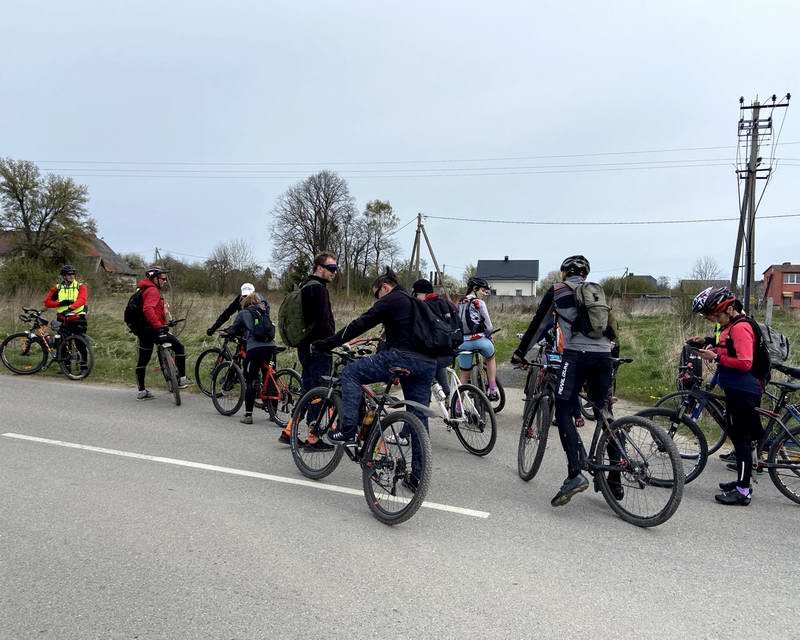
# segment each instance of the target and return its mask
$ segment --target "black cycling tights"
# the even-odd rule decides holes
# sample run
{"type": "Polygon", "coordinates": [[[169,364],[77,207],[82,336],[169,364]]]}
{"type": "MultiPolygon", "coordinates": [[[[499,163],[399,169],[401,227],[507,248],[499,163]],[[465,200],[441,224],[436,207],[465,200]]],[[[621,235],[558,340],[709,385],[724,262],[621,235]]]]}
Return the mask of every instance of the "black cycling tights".
{"type": "MultiPolygon", "coordinates": [[[[157,338],[155,332],[139,335],[138,356],[136,371],[136,375],[138,387],[140,391],[145,390],[145,379],[146,369],[151,359],[154,348],[157,338]]],[[[170,335],[168,339],[175,354],[175,359],[179,377],[185,377],[185,349],[181,342],[174,336],[170,335]]]]}
{"type": "Polygon", "coordinates": [[[246,383],[245,402],[245,410],[246,414],[252,414],[256,396],[257,386],[260,379],[263,364],[270,360],[272,353],[272,347],[261,346],[248,349],[246,355],[243,365],[243,371],[246,383]]]}
{"type": "Polygon", "coordinates": [[[729,390],[725,390],[726,406],[729,417],[728,435],[732,442],[736,456],[737,474],[737,487],[749,488],[752,474],[752,442],[761,439],[763,431],[759,416],[755,410],[760,404],[760,395],[729,390]]]}

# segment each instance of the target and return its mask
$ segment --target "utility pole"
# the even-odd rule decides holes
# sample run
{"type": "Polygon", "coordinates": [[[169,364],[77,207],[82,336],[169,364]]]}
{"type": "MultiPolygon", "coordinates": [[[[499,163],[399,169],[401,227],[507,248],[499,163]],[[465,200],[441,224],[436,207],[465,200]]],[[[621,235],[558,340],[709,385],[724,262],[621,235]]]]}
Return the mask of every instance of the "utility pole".
{"type": "Polygon", "coordinates": [[[424,219],[422,213],[418,213],[417,220],[417,227],[409,267],[412,274],[412,279],[419,279],[421,267],[421,239],[424,239],[427,248],[435,268],[435,277],[432,281],[438,279],[438,283],[442,291],[446,291],[444,283],[444,273],[440,267],[432,247],[432,244],[424,226],[424,219]]]}
{"type": "Polygon", "coordinates": [[[749,106],[745,106],[743,97],[739,98],[740,110],[740,118],[738,124],[738,151],[739,165],[737,169],[737,179],[744,181],[744,192],[741,198],[739,223],[737,233],[731,279],[731,288],[735,291],[739,290],[740,267],[744,268],[741,290],[741,296],[745,311],[749,313],[755,272],[755,222],[757,210],[773,172],[773,163],[775,159],[775,147],[778,143],[777,139],[772,140],[773,124],[773,116],[775,109],[784,109],[788,107],[791,95],[787,93],[785,97],[778,103],[776,94],[771,96],[771,101],[763,103],[756,98],[749,106]],[[766,164],[760,154],[760,147],[771,142],[772,150],[766,164]],[[765,180],[759,196],[757,189],[757,180],[765,180]],[[764,117],[764,111],[769,113],[764,117]]]}

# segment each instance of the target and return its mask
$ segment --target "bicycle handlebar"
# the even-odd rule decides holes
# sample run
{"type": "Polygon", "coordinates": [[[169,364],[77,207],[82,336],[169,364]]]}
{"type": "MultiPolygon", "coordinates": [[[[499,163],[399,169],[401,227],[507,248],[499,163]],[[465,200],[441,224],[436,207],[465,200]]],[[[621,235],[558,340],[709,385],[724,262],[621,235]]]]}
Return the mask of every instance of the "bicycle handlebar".
{"type": "Polygon", "coordinates": [[[186,318],[182,318],[184,319],[170,320],[167,322],[167,326],[172,328],[173,327],[182,322],[185,322],[186,318]]]}

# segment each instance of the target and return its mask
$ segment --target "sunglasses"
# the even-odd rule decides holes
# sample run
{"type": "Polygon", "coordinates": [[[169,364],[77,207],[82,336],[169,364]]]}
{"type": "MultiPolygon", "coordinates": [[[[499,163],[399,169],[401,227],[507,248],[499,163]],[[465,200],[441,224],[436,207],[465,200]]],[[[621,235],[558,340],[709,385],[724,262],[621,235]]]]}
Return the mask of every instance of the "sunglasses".
{"type": "Polygon", "coordinates": [[[379,299],[379,293],[381,289],[380,287],[378,288],[373,290],[373,295],[375,299],[379,299]]]}
{"type": "Polygon", "coordinates": [[[324,265],[319,265],[326,270],[331,273],[335,273],[337,272],[339,268],[337,264],[322,264],[324,265]]]}

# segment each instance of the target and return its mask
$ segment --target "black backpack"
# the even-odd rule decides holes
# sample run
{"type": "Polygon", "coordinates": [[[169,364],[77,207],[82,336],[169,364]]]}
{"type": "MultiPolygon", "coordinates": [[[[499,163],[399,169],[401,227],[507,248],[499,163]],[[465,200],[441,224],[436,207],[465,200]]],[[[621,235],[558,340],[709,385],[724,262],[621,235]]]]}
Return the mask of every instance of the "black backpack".
{"type": "Polygon", "coordinates": [[[412,307],[412,336],[416,351],[424,355],[432,357],[452,357],[463,342],[463,333],[457,319],[453,318],[449,306],[446,314],[439,315],[443,310],[442,305],[436,305],[436,312],[432,301],[425,302],[407,294],[411,301],[412,307]]]}
{"type": "Polygon", "coordinates": [[[470,308],[478,298],[466,299],[468,298],[463,298],[459,305],[458,311],[459,319],[463,327],[471,334],[483,333],[485,330],[485,322],[482,318],[479,323],[476,323],[471,319],[470,308]]]}
{"type": "Polygon", "coordinates": [[[138,287],[135,292],[130,297],[126,305],[124,312],[124,321],[131,333],[138,334],[142,329],[144,325],[143,302],[143,291],[138,287]]]}
{"type": "Polygon", "coordinates": [[[270,318],[268,311],[259,305],[254,305],[248,309],[253,321],[253,327],[252,336],[256,341],[263,342],[270,342],[274,341],[276,329],[270,318]]]}
{"type": "MultiPolygon", "coordinates": [[[[759,323],[749,316],[743,315],[734,320],[731,324],[735,324],[742,321],[747,322],[751,327],[754,333],[755,339],[753,362],[750,373],[759,380],[766,381],[770,380],[771,360],[768,345],[759,323]]],[[[736,353],[731,336],[728,334],[725,346],[730,356],[735,357],[736,353]]]]}

